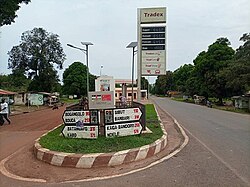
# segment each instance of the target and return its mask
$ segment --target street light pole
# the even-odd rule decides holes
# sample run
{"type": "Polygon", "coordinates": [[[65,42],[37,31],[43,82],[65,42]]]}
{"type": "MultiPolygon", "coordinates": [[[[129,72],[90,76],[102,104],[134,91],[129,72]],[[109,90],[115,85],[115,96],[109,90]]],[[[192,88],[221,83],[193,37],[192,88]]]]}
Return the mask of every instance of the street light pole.
{"type": "Polygon", "coordinates": [[[102,75],[102,71],[103,65],[101,65],[100,70],[100,78],[102,75]]]}
{"type": "Polygon", "coordinates": [[[86,54],[86,58],[87,72],[87,96],[88,98],[89,88],[89,72],[88,57],[88,46],[90,45],[94,45],[90,42],[81,42],[81,44],[86,46],[86,49],[84,49],[74,46],[70,44],[67,44],[67,46],[77,49],[81,51],[86,54]]]}
{"type": "Polygon", "coordinates": [[[132,56],[132,98],[131,103],[132,101],[132,105],[133,107],[134,92],[133,88],[134,82],[134,57],[136,52],[135,49],[136,45],[137,47],[137,42],[132,42],[125,48],[132,48],[133,49],[132,52],[133,53],[132,56]]]}
{"type": "Polygon", "coordinates": [[[87,96],[88,98],[89,88],[89,67],[88,63],[89,65],[88,60],[88,46],[90,45],[94,45],[90,42],[81,42],[81,44],[86,46],[86,51],[85,49],[86,53],[86,57],[87,69],[87,96]]]}

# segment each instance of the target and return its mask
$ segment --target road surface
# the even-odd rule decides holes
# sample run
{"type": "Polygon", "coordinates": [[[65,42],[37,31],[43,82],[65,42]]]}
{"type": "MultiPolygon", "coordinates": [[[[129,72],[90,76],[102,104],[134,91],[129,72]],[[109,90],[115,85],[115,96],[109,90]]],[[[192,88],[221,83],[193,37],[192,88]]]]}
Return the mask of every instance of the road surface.
{"type": "MultiPolygon", "coordinates": [[[[46,186],[61,187],[76,186],[94,187],[99,186],[116,187],[125,186],[141,187],[187,186],[250,186],[249,166],[250,156],[250,119],[249,115],[245,115],[226,112],[201,106],[173,101],[167,98],[160,98],[152,97],[156,104],[176,118],[185,129],[190,139],[189,144],[179,153],[173,157],[150,168],[127,175],[103,180],[85,182],[61,183],[38,183],[14,180],[0,174],[0,180],[3,186],[24,186],[28,187],[39,186],[46,186]]],[[[31,136],[32,139],[47,130],[45,124],[34,127],[33,132],[25,128],[15,129],[18,131],[9,132],[11,128],[15,127],[5,126],[4,129],[0,129],[1,141],[0,147],[1,151],[0,157],[3,159],[16,149],[12,147],[8,152],[8,143],[13,142],[17,142],[17,147],[27,144],[30,140],[23,137],[31,136]],[[25,138],[25,142],[19,143],[20,138],[25,138]]],[[[57,172],[55,167],[53,172],[57,172]]]]}

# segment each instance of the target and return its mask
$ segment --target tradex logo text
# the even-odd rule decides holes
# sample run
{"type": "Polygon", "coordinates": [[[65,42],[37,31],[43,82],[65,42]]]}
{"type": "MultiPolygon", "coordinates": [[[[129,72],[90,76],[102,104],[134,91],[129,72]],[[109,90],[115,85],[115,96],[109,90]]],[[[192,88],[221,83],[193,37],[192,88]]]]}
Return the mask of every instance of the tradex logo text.
{"type": "Polygon", "coordinates": [[[156,12],[152,13],[144,13],[144,16],[147,17],[163,17],[164,14],[163,13],[159,13],[156,12]]]}

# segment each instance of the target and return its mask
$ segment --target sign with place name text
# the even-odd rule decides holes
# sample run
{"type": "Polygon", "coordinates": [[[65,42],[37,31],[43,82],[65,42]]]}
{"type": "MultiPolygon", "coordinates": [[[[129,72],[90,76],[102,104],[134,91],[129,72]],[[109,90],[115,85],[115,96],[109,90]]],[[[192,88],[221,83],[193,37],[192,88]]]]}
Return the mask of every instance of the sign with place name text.
{"type": "Polygon", "coordinates": [[[97,124],[99,123],[98,119],[99,119],[98,115],[98,111],[96,110],[79,111],[65,110],[63,116],[63,118],[64,124],[68,125],[73,124],[77,124],[75,123],[80,122],[84,124],[97,124]]]}
{"type": "Polygon", "coordinates": [[[114,116],[114,120],[113,118],[114,123],[121,122],[138,121],[140,120],[142,113],[140,109],[141,108],[126,108],[124,109],[115,109],[113,110],[114,116]]]}
{"type": "Polygon", "coordinates": [[[98,125],[84,126],[78,126],[74,125],[76,126],[64,126],[63,130],[62,131],[63,136],[69,138],[79,138],[92,139],[96,139],[98,136],[98,125]]]}
{"type": "Polygon", "coordinates": [[[105,135],[106,137],[123,136],[136,135],[140,134],[142,130],[142,126],[141,126],[140,122],[132,122],[128,123],[114,124],[105,125],[105,135]]]}

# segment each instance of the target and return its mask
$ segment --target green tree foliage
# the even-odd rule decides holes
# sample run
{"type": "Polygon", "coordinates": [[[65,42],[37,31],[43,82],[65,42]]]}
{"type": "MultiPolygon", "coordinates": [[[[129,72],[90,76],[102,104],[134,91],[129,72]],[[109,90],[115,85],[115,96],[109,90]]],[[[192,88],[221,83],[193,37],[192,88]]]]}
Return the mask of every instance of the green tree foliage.
{"type": "Polygon", "coordinates": [[[153,91],[154,92],[156,93],[154,94],[164,95],[166,94],[168,90],[172,90],[174,89],[173,80],[173,73],[171,71],[167,71],[166,74],[167,75],[160,75],[157,77],[153,91]]]}
{"type": "Polygon", "coordinates": [[[222,98],[226,97],[230,97],[234,95],[240,95],[250,90],[250,33],[245,33],[240,39],[244,44],[237,49],[236,48],[236,53],[230,46],[230,41],[226,38],[221,38],[217,39],[214,43],[209,46],[207,51],[203,51],[199,53],[197,57],[193,60],[194,65],[186,64],[174,71],[171,80],[171,72],[165,76],[158,76],[155,85],[153,89],[154,93],[159,94],[165,94],[167,90],[175,89],[191,96],[195,94],[202,95],[207,97],[217,97],[222,105],[222,98]]]}
{"type": "Polygon", "coordinates": [[[55,34],[48,32],[42,28],[34,28],[33,30],[24,32],[21,37],[21,43],[18,45],[13,47],[8,53],[9,57],[9,61],[8,65],[10,69],[12,69],[13,74],[17,72],[26,76],[32,80],[30,84],[28,89],[32,91],[44,91],[51,92],[58,83],[59,79],[58,78],[57,72],[53,66],[57,64],[57,68],[62,69],[63,62],[65,61],[66,57],[64,53],[60,42],[59,41],[59,36],[55,34]]]}
{"type": "Polygon", "coordinates": [[[1,0],[0,3],[0,26],[6,25],[10,25],[13,21],[14,23],[14,19],[17,17],[16,12],[20,7],[20,4],[23,3],[27,4],[31,1],[29,0],[1,0]]]}
{"type": "MultiPolygon", "coordinates": [[[[83,96],[87,96],[87,66],[80,62],[74,62],[64,71],[63,76],[63,93],[65,94],[72,95],[76,95],[79,97],[85,95],[83,96]]],[[[89,77],[90,84],[89,82],[90,87],[90,91],[94,91],[95,87],[95,76],[90,74],[89,77]]]]}
{"type": "Polygon", "coordinates": [[[149,84],[148,80],[144,77],[142,77],[141,80],[141,89],[144,90],[148,90],[148,86],[149,84]]]}
{"type": "Polygon", "coordinates": [[[191,64],[186,64],[182,66],[173,72],[173,80],[175,87],[176,90],[185,93],[189,92],[189,88],[187,86],[187,82],[191,77],[193,72],[194,66],[191,64]]]}
{"type": "Polygon", "coordinates": [[[224,79],[226,80],[226,88],[231,91],[230,92],[230,96],[237,95],[241,95],[250,90],[250,33],[248,33],[243,35],[239,40],[245,43],[237,49],[234,57],[230,62],[227,67],[220,71],[220,72],[219,76],[224,79]]]}
{"type": "Polygon", "coordinates": [[[222,104],[222,98],[226,96],[227,96],[228,93],[225,86],[226,82],[227,81],[220,76],[219,75],[219,71],[226,67],[230,60],[232,60],[234,55],[234,50],[229,46],[230,44],[229,40],[226,38],[219,38],[219,39],[208,47],[208,49],[206,52],[204,51],[200,53],[194,61],[194,72],[193,76],[194,76],[196,80],[195,82],[198,94],[203,95],[207,97],[215,97],[219,98],[219,99],[222,104]]]}
{"type": "Polygon", "coordinates": [[[17,92],[21,92],[26,91],[29,85],[30,81],[29,79],[22,74],[19,74],[19,72],[15,72],[9,75],[0,75],[0,89],[3,89],[17,92]]]}

